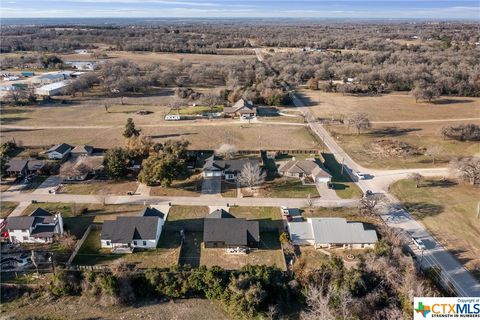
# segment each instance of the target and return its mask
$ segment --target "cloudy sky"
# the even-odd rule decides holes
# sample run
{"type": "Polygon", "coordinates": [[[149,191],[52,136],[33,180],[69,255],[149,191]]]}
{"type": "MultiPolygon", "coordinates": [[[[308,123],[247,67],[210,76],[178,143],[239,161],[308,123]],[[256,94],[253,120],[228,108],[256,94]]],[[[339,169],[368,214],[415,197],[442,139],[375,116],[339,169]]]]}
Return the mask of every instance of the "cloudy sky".
{"type": "Polygon", "coordinates": [[[266,0],[0,0],[1,12],[1,18],[30,18],[43,17],[47,18],[62,17],[130,17],[134,18],[143,17],[221,17],[225,18],[236,17],[280,17],[303,18],[412,18],[445,19],[480,19],[480,0],[457,1],[445,0],[375,0],[371,1],[355,0],[338,0],[334,1],[318,0],[278,0],[274,1],[266,0]]]}

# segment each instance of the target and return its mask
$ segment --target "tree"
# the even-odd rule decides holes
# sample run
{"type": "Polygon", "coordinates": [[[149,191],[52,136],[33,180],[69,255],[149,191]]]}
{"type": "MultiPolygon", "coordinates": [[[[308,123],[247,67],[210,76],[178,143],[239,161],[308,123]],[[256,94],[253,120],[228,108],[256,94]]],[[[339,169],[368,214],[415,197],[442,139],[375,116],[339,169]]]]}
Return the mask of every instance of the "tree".
{"type": "Polygon", "coordinates": [[[125,130],[123,134],[124,137],[126,138],[130,138],[134,136],[137,137],[140,135],[140,130],[135,129],[135,125],[132,118],[128,118],[125,126],[125,130]]]}
{"type": "Polygon", "coordinates": [[[307,288],[306,298],[307,310],[301,312],[300,317],[301,320],[333,320],[336,318],[334,314],[330,309],[329,305],[333,295],[331,286],[317,285],[310,284],[307,288]]]}
{"type": "Polygon", "coordinates": [[[357,134],[360,134],[362,129],[367,129],[371,127],[371,124],[367,114],[365,113],[355,113],[346,118],[346,122],[348,126],[354,126],[357,130],[357,134]]]}
{"type": "Polygon", "coordinates": [[[128,151],[130,159],[139,159],[148,157],[149,153],[152,148],[153,144],[151,137],[135,136],[126,139],[125,144],[126,150],[128,151]]]}
{"type": "Polygon", "coordinates": [[[423,181],[424,177],[419,173],[413,173],[409,175],[409,179],[410,179],[414,180],[416,184],[416,188],[419,188],[420,183],[423,181]]]}
{"type": "Polygon", "coordinates": [[[454,175],[458,177],[460,180],[469,182],[471,185],[480,184],[480,157],[472,156],[474,157],[466,157],[452,160],[449,166],[454,175]]]}
{"type": "Polygon", "coordinates": [[[359,210],[360,214],[366,215],[369,216],[375,215],[377,212],[377,205],[379,204],[380,200],[380,196],[377,194],[369,194],[371,195],[366,195],[360,200],[359,205],[359,210]]]}
{"type": "Polygon", "coordinates": [[[184,159],[180,159],[170,154],[159,155],[153,155],[143,161],[142,165],[142,169],[138,176],[138,180],[142,183],[149,185],[153,185],[160,183],[164,187],[169,187],[173,180],[177,178],[185,172],[186,164],[184,159]]]}
{"type": "Polygon", "coordinates": [[[251,189],[256,186],[264,182],[265,181],[266,173],[261,171],[262,170],[258,164],[253,164],[249,162],[247,163],[246,163],[242,169],[241,173],[239,175],[237,180],[238,180],[240,184],[247,186],[251,189]]]}
{"type": "Polygon", "coordinates": [[[432,83],[428,83],[424,81],[421,81],[416,83],[414,88],[411,90],[411,94],[415,97],[416,103],[420,99],[425,99],[429,101],[430,102],[434,99],[440,96],[440,92],[439,87],[432,83]]]}
{"type": "Polygon", "coordinates": [[[473,124],[461,124],[457,126],[447,126],[442,128],[441,133],[443,137],[460,141],[480,141],[480,126],[473,124]]]}
{"type": "Polygon", "coordinates": [[[426,155],[431,157],[432,159],[432,163],[435,164],[435,160],[444,153],[443,148],[438,145],[433,145],[435,146],[428,147],[426,151],[426,155]]]}
{"type": "Polygon", "coordinates": [[[231,159],[238,154],[238,150],[235,146],[228,144],[225,143],[221,145],[220,146],[215,152],[215,154],[228,160],[229,159],[231,159]]]}
{"type": "Polygon", "coordinates": [[[203,104],[213,110],[214,107],[220,103],[220,101],[219,96],[211,93],[208,93],[204,94],[201,100],[203,104]]]}
{"type": "Polygon", "coordinates": [[[28,91],[23,89],[20,89],[16,88],[16,89],[8,91],[5,97],[6,100],[16,105],[23,101],[24,100],[28,99],[28,91]]]}
{"type": "Polygon", "coordinates": [[[108,177],[112,179],[118,179],[122,178],[126,176],[128,172],[128,164],[129,162],[128,153],[125,149],[119,148],[114,148],[108,150],[105,154],[104,160],[103,165],[104,163],[105,172],[108,177]]]}
{"type": "Polygon", "coordinates": [[[9,160],[8,156],[4,153],[0,153],[0,174],[3,175],[5,173],[7,168],[7,164],[9,160]]]}

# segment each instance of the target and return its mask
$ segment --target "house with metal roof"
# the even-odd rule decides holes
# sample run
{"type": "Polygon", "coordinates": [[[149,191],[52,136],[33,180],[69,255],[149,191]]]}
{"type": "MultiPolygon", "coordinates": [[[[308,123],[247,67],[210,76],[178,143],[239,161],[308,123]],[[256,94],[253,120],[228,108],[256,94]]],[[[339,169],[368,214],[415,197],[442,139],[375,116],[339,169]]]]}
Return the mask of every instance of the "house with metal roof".
{"type": "Polygon", "coordinates": [[[63,160],[67,158],[69,156],[72,149],[72,146],[69,145],[65,143],[61,143],[52,147],[45,152],[47,154],[49,159],[59,160],[63,160]]]}
{"type": "Polygon", "coordinates": [[[313,159],[307,160],[295,160],[289,161],[281,165],[278,169],[278,171],[281,175],[289,177],[294,177],[302,179],[309,179],[313,182],[318,183],[322,183],[330,182],[332,177],[330,173],[326,170],[324,166],[319,163],[318,160],[313,159]]]}
{"type": "Polygon", "coordinates": [[[367,230],[362,222],[349,222],[342,218],[333,217],[331,218],[309,218],[305,221],[299,222],[292,222],[288,223],[288,227],[290,238],[295,245],[312,245],[316,248],[345,248],[354,249],[373,248],[378,240],[377,235],[375,230],[367,230]]]}
{"type": "Polygon", "coordinates": [[[162,212],[154,208],[144,208],[139,214],[139,216],[121,216],[116,218],[116,220],[108,220],[104,221],[101,232],[101,248],[111,248],[113,253],[131,253],[136,248],[156,248],[161,234],[162,228],[164,224],[165,216],[162,212]]]}
{"type": "Polygon", "coordinates": [[[258,247],[260,241],[259,222],[255,221],[247,220],[243,218],[235,218],[227,212],[225,210],[219,209],[208,215],[204,220],[204,227],[203,240],[205,248],[249,248],[258,247]]]}
{"type": "Polygon", "coordinates": [[[10,242],[15,243],[52,243],[55,235],[63,235],[64,230],[63,227],[63,220],[60,213],[54,214],[54,215],[47,211],[41,208],[37,208],[28,216],[23,216],[7,217],[5,229],[6,229],[8,233],[10,242]]]}

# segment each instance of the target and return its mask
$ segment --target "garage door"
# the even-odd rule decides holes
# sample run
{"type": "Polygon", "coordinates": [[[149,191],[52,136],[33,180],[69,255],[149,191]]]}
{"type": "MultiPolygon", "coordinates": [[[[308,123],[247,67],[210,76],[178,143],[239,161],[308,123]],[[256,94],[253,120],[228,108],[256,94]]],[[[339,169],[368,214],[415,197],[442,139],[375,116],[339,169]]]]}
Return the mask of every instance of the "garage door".
{"type": "Polygon", "coordinates": [[[205,176],[208,177],[216,177],[221,176],[221,172],[217,171],[208,171],[210,172],[205,172],[205,176]]]}

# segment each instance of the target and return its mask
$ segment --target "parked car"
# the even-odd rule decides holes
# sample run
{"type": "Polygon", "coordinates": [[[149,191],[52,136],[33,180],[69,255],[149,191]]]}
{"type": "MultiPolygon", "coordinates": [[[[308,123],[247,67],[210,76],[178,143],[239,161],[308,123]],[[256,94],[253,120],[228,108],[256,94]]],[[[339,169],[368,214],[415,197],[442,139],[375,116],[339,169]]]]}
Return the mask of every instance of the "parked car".
{"type": "Polygon", "coordinates": [[[333,189],[333,184],[331,182],[327,182],[327,185],[328,189],[333,189]]]}
{"type": "Polygon", "coordinates": [[[370,196],[374,195],[374,192],[370,190],[368,190],[365,192],[365,196],[370,196]]]}
{"type": "Polygon", "coordinates": [[[419,250],[426,250],[426,248],[422,240],[418,238],[414,237],[412,237],[412,240],[413,242],[419,250]]]}
{"type": "Polygon", "coordinates": [[[286,216],[290,214],[288,207],[284,206],[281,206],[281,211],[283,216],[284,215],[286,216]]]}

